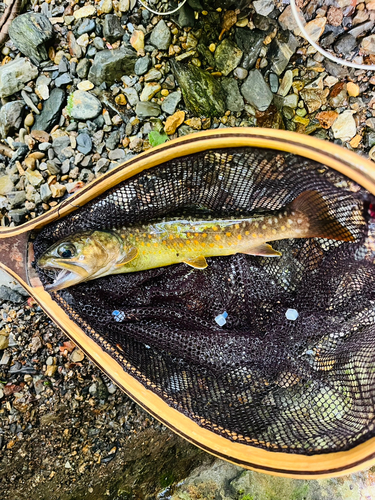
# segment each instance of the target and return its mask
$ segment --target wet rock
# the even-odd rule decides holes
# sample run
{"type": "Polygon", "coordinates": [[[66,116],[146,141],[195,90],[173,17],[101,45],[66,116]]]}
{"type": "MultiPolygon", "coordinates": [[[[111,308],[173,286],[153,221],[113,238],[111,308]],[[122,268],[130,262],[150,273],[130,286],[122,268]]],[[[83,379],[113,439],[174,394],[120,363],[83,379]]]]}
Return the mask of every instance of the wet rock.
{"type": "Polygon", "coordinates": [[[95,118],[99,115],[102,109],[101,102],[93,95],[85,91],[78,90],[69,96],[67,110],[70,116],[75,119],[84,121],[95,118]]]}
{"type": "Polygon", "coordinates": [[[172,115],[167,118],[164,129],[166,134],[169,135],[173,135],[176,131],[177,128],[184,122],[185,118],[185,112],[183,111],[177,111],[172,115]]]}
{"type": "Polygon", "coordinates": [[[293,32],[298,29],[298,26],[296,22],[292,13],[290,5],[288,5],[284,10],[280,16],[279,15],[278,21],[283,30],[289,30],[293,32]]]}
{"type": "Polygon", "coordinates": [[[268,108],[271,103],[273,99],[273,95],[269,87],[265,81],[260,71],[256,69],[250,71],[248,76],[241,88],[241,92],[243,96],[246,100],[248,102],[260,111],[264,111],[268,108]]]}
{"type": "Polygon", "coordinates": [[[13,183],[9,175],[3,175],[1,176],[0,177],[0,195],[6,195],[11,192],[13,191],[14,187],[13,183]]]}
{"type": "Polygon", "coordinates": [[[176,91],[178,92],[173,92],[168,95],[164,100],[161,106],[163,112],[168,114],[171,115],[175,112],[177,106],[180,101],[182,96],[180,92],[176,91]]]}
{"type": "Polygon", "coordinates": [[[369,21],[361,24],[357,26],[356,26],[349,31],[349,34],[355,37],[356,38],[363,35],[374,27],[375,22],[372,20],[369,21]]]}
{"type": "Polygon", "coordinates": [[[89,60],[85,58],[82,58],[78,63],[76,71],[77,71],[77,75],[81,78],[84,79],[87,77],[91,64],[89,60]]]}
{"type": "Polygon", "coordinates": [[[152,31],[150,39],[150,43],[156,47],[160,50],[168,50],[170,44],[172,39],[171,33],[167,25],[163,19],[159,21],[159,22],[152,31]]]}
{"type": "Polygon", "coordinates": [[[46,183],[45,183],[40,186],[40,194],[42,202],[47,203],[50,199],[52,196],[52,194],[48,184],[46,183]]]}
{"type": "Polygon", "coordinates": [[[80,23],[78,26],[76,34],[80,36],[86,33],[89,33],[95,30],[96,23],[93,19],[85,18],[80,23]]]}
{"type": "MultiPolygon", "coordinates": [[[[308,34],[313,41],[317,42],[320,38],[324,31],[326,25],[327,19],[324,17],[317,17],[305,25],[305,29],[308,34]]],[[[295,31],[296,35],[302,35],[298,27],[295,31]]]]}
{"type": "Polygon", "coordinates": [[[56,87],[60,88],[61,87],[72,83],[72,78],[69,73],[64,73],[55,79],[55,83],[56,87]]]}
{"type": "Polygon", "coordinates": [[[348,141],[355,136],[356,132],[356,126],[355,121],[353,117],[354,112],[350,110],[347,110],[340,114],[331,127],[335,138],[344,141],[348,141]]]}
{"type": "Polygon", "coordinates": [[[110,85],[116,81],[120,81],[122,76],[134,73],[134,68],[137,57],[136,52],[128,47],[122,47],[112,50],[103,50],[96,54],[92,65],[89,72],[88,79],[97,86],[104,82],[110,85]]]}
{"type": "Polygon", "coordinates": [[[364,38],[361,43],[361,49],[365,54],[369,54],[374,55],[375,53],[375,35],[371,35],[369,36],[364,38]]]}
{"type": "Polygon", "coordinates": [[[316,111],[322,107],[326,102],[327,93],[326,90],[314,89],[304,89],[300,91],[300,95],[307,106],[309,113],[316,111]]]}
{"type": "Polygon", "coordinates": [[[327,59],[325,59],[324,64],[325,68],[329,74],[339,79],[347,78],[346,77],[350,75],[349,74],[348,68],[344,66],[335,63],[327,59]]]}
{"type": "Polygon", "coordinates": [[[91,153],[90,152],[92,148],[92,141],[89,135],[85,133],[82,133],[77,136],[77,150],[82,153],[85,154],[91,153]]]}
{"type": "Polygon", "coordinates": [[[70,141],[69,137],[67,135],[59,137],[58,137],[53,140],[52,146],[55,152],[58,157],[62,156],[62,153],[64,149],[70,146],[70,141]]]}
{"type": "Polygon", "coordinates": [[[91,5],[87,5],[75,11],[74,12],[73,14],[75,19],[80,19],[89,17],[93,16],[96,12],[96,10],[95,6],[91,5]]]}
{"type": "Polygon", "coordinates": [[[241,65],[244,69],[248,70],[252,68],[255,64],[258,57],[260,51],[263,46],[263,42],[265,38],[266,34],[258,29],[251,30],[247,29],[236,29],[235,39],[237,44],[243,52],[244,56],[241,65]]]}
{"type": "Polygon", "coordinates": [[[254,8],[258,15],[266,16],[269,14],[273,11],[275,7],[274,0],[257,0],[253,2],[253,4],[254,8]]]}
{"type": "Polygon", "coordinates": [[[34,79],[38,76],[38,69],[25,58],[19,58],[0,67],[0,96],[1,98],[9,96],[24,88],[24,84],[34,79]]]}
{"type": "Polygon", "coordinates": [[[160,115],[161,114],[161,110],[159,105],[155,103],[149,102],[138,102],[135,110],[138,117],[143,118],[152,117],[156,117],[160,115]]]}
{"type": "Polygon", "coordinates": [[[0,137],[6,138],[9,134],[15,130],[18,131],[21,126],[24,112],[24,103],[21,101],[12,101],[14,102],[9,102],[2,106],[0,112],[0,137]]]}
{"type": "Polygon", "coordinates": [[[25,220],[26,216],[29,212],[26,208],[21,208],[19,209],[9,210],[8,214],[12,221],[13,222],[17,225],[21,224],[26,221],[25,220]]]}
{"type": "Polygon", "coordinates": [[[156,81],[160,80],[162,77],[162,73],[154,68],[151,69],[145,74],[144,79],[145,82],[156,81]]]}
{"type": "MultiPolygon", "coordinates": [[[[178,25],[182,27],[182,28],[187,27],[194,27],[195,22],[194,11],[195,9],[191,8],[189,4],[187,3],[186,2],[178,12],[178,25]]],[[[198,11],[200,10],[199,8],[198,11]]]]}
{"type": "Polygon", "coordinates": [[[349,34],[344,34],[344,35],[340,37],[334,45],[334,49],[336,53],[341,54],[345,56],[349,56],[352,51],[356,48],[357,44],[356,38],[349,34]]]}
{"type": "Polygon", "coordinates": [[[111,14],[107,14],[105,17],[103,27],[103,35],[108,42],[112,43],[122,38],[125,32],[122,26],[119,18],[115,15],[111,14]]]}
{"type": "Polygon", "coordinates": [[[42,14],[29,12],[16,17],[9,28],[9,35],[12,41],[20,51],[23,54],[29,57],[36,64],[48,59],[48,53],[45,45],[53,36],[53,26],[47,17],[42,14]]]}
{"type": "Polygon", "coordinates": [[[33,126],[33,130],[43,130],[49,132],[54,125],[59,121],[61,114],[61,110],[65,102],[65,93],[63,89],[55,88],[51,91],[50,96],[44,103],[42,112],[36,116],[35,121],[33,126]]]}
{"type": "Polygon", "coordinates": [[[225,96],[222,88],[219,82],[208,73],[194,66],[185,66],[172,60],[171,64],[174,75],[182,91],[186,107],[198,116],[202,115],[213,116],[222,116],[225,111],[225,96]]]}
{"type": "Polygon", "coordinates": [[[234,76],[240,80],[244,80],[248,75],[248,71],[242,67],[237,67],[234,71],[234,76]]]}
{"type": "Polygon", "coordinates": [[[144,87],[140,96],[140,100],[143,101],[149,101],[155,94],[161,90],[161,85],[155,82],[151,82],[153,83],[146,83],[144,87]]]}
{"type": "Polygon", "coordinates": [[[234,42],[232,42],[229,38],[225,38],[217,47],[215,53],[215,61],[216,67],[225,77],[238,66],[242,58],[243,53],[234,42]]]}
{"type": "Polygon", "coordinates": [[[151,64],[151,59],[149,55],[140,58],[136,61],[134,70],[136,75],[140,76],[145,74],[148,70],[151,64]]]}
{"type": "Polygon", "coordinates": [[[124,89],[124,93],[126,96],[131,106],[136,106],[139,101],[139,97],[137,92],[135,88],[131,87],[128,87],[124,89]]]}
{"type": "Polygon", "coordinates": [[[268,56],[271,62],[271,67],[274,72],[279,75],[285,70],[288,64],[290,59],[297,49],[299,45],[297,39],[292,33],[288,32],[279,32],[273,40],[270,45],[268,56]]]}
{"type": "Polygon", "coordinates": [[[244,108],[244,100],[239,90],[237,81],[231,78],[223,78],[221,82],[224,91],[226,96],[226,106],[228,110],[235,112],[241,112],[244,108]]]}

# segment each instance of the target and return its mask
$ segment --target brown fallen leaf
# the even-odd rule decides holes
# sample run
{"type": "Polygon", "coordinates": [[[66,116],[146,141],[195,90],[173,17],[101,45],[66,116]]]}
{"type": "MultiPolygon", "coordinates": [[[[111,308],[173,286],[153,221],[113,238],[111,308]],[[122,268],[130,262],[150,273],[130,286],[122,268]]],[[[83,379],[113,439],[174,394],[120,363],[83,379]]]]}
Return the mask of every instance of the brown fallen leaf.
{"type": "Polygon", "coordinates": [[[234,26],[235,25],[237,21],[237,17],[241,10],[237,9],[235,11],[231,10],[229,10],[224,13],[222,25],[222,30],[219,36],[219,40],[221,40],[225,32],[230,30],[232,26],[234,26]]]}

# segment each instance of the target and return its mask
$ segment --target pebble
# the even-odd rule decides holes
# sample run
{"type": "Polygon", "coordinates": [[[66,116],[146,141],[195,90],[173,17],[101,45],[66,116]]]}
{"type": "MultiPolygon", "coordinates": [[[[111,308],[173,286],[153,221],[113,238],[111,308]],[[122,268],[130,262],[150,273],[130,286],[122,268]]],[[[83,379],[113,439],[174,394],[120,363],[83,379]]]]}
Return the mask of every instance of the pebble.
{"type": "Polygon", "coordinates": [[[1,107],[0,112],[0,136],[5,139],[11,132],[19,130],[21,126],[23,119],[25,104],[21,101],[15,101],[6,103],[1,107]]]}
{"type": "Polygon", "coordinates": [[[30,113],[25,117],[24,124],[27,127],[31,127],[34,123],[34,115],[31,113],[30,113]]]}
{"type": "Polygon", "coordinates": [[[178,92],[173,92],[168,95],[163,101],[161,107],[162,111],[170,115],[172,115],[175,111],[177,106],[181,100],[182,94],[181,96],[181,92],[177,91],[178,92]]]}
{"type": "Polygon", "coordinates": [[[348,82],[347,85],[347,91],[350,97],[357,97],[360,93],[360,89],[358,85],[352,82],[348,82]]]}
{"type": "Polygon", "coordinates": [[[65,92],[63,89],[55,88],[51,91],[50,96],[44,103],[42,112],[36,116],[34,124],[32,129],[39,130],[44,130],[49,132],[54,125],[59,121],[61,114],[61,110],[65,102],[65,92]]]}
{"type": "Polygon", "coordinates": [[[80,349],[76,348],[75,348],[71,354],[70,357],[71,361],[75,363],[80,362],[84,359],[84,354],[80,349]]]}
{"type": "MultiPolygon", "coordinates": [[[[326,25],[327,19],[326,17],[318,17],[309,22],[304,26],[306,31],[310,37],[315,43],[319,40],[323,33],[326,25]]],[[[298,27],[297,29],[297,33],[299,36],[303,36],[300,31],[298,27]]]]}
{"type": "Polygon", "coordinates": [[[239,90],[238,84],[236,80],[232,78],[223,78],[221,82],[226,96],[226,106],[228,110],[235,112],[241,112],[244,108],[244,100],[239,90]]]}
{"type": "Polygon", "coordinates": [[[4,175],[0,176],[0,195],[6,195],[14,190],[14,185],[11,179],[8,175],[4,175]]]}
{"type": "Polygon", "coordinates": [[[88,75],[88,79],[95,85],[99,85],[104,82],[110,85],[116,81],[120,81],[123,75],[134,74],[134,68],[137,57],[135,51],[127,47],[121,47],[113,50],[102,50],[96,54],[88,75]]]}
{"type": "Polygon", "coordinates": [[[280,95],[284,97],[288,94],[290,89],[291,89],[293,81],[293,73],[291,70],[287,70],[284,74],[284,75],[279,88],[277,92],[280,95]]]}
{"type": "Polygon", "coordinates": [[[84,154],[88,154],[91,151],[92,147],[92,141],[89,135],[85,133],[82,133],[77,136],[77,150],[84,154]]]}
{"type": "Polygon", "coordinates": [[[136,104],[136,108],[135,110],[138,117],[143,118],[152,117],[156,117],[160,115],[161,114],[161,110],[159,105],[155,103],[149,102],[139,102],[136,104]]]}
{"type": "Polygon", "coordinates": [[[139,76],[143,75],[147,72],[150,67],[151,63],[151,59],[149,55],[145,56],[137,59],[134,70],[136,75],[140,75],[139,76]]]}
{"type": "Polygon", "coordinates": [[[170,44],[172,40],[172,36],[170,31],[167,25],[163,19],[161,19],[152,31],[150,38],[150,43],[156,47],[160,50],[168,50],[170,44]]]}
{"type": "Polygon", "coordinates": [[[258,15],[266,16],[271,13],[274,9],[275,7],[274,0],[257,0],[253,2],[253,6],[258,15]]]}
{"type": "Polygon", "coordinates": [[[132,107],[136,106],[139,101],[139,97],[137,92],[134,88],[128,87],[124,89],[124,93],[129,102],[132,107]]]}
{"type": "Polygon", "coordinates": [[[177,111],[172,115],[167,118],[164,128],[166,134],[169,135],[173,135],[178,127],[184,122],[185,118],[185,112],[183,111],[177,111]]]}
{"type": "Polygon", "coordinates": [[[102,110],[102,105],[98,98],[88,92],[80,90],[77,90],[70,96],[67,108],[67,110],[71,117],[83,121],[96,118],[100,114],[102,110]]]}
{"type": "Polygon", "coordinates": [[[51,184],[50,187],[53,199],[54,198],[59,198],[64,195],[64,194],[66,191],[66,186],[58,183],[54,183],[56,184],[51,184]]]}
{"type": "Polygon", "coordinates": [[[355,121],[353,117],[354,112],[350,110],[346,110],[338,116],[338,117],[332,125],[332,130],[335,138],[344,141],[348,141],[353,138],[356,134],[356,126],[355,121]]]}
{"type": "MultiPolygon", "coordinates": [[[[235,39],[238,46],[243,52],[243,59],[241,63],[242,68],[246,70],[251,69],[255,65],[261,50],[264,45],[263,43],[266,35],[261,31],[257,29],[252,30],[246,29],[237,29],[235,35],[235,39]]],[[[246,78],[247,74],[244,78],[240,78],[242,79],[246,78]]]]}
{"type": "Polygon", "coordinates": [[[146,83],[144,87],[140,96],[140,100],[143,101],[147,101],[151,100],[152,97],[161,90],[161,85],[157,83],[146,83]]]}
{"type": "Polygon", "coordinates": [[[104,19],[103,30],[103,35],[106,40],[111,43],[115,42],[123,37],[125,32],[121,24],[120,19],[116,15],[112,14],[107,14],[104,19]]]}
{"type": "Polygon", "coordinates": [[[244,98],[253,106],[260,111],[264,111],[268,108],[271,103],[273,99],[273,95],[269,87],[265,81],[260,71],[256,69],[250,71],[247,78],[241,87],[241,92],[244,98]]]}
{"type": "Polygon", "coordinates": [[[80,81],[77,86],[78,90],[87,91],[88,91],[94,88],[94,84],[88,80],[82,80],[84,81],[80,81]]]}
{"type": "Polygon", "coordinates": [[[375,53],[375,35],[371,35],[369,36],[364,38],[361,43],[361,49],[365,54],[369,54],[374,55],[375,53]]]}
{"type": "Polygon", "coordinates": [[[248,71],[246,69],[241,67],[238,67],[234,69],[234,76],[240,80],[244,80],[248,75],[248,71]]]}
{"type": "Polygon", "coordinates": [[[228,38],[226,38],[217,46],[214,57],[215,57],[215,63],[218,70],[225,76],[226,76],[238,66],[242,58],[243,54],[242,50],[233,42],[228,38]]]}
{"type": "Polygon", "coordinates": [[[75,11],[74,11],[73,15],[76,20],[80,19],[94,16],[96,12],[96,10],[95,6],[91,5],[87,5],[75,11]]]}
{"type": "Polygon", "coordinates": [[[130,42],[133,48],[138,52],[138,51],[142,51],[144,48],[144,35],[143,31],[139,30],[134,30],[130,39],[130,42]]]}
{"type": "Polygon", "coordinates": [[[0,67],[0,97],[2,98],[10,96],[24,88],[24,84],[36,78],[39,75],[38,68],[31,63],[25,58],[19,58],[1,66],[0,67]]]}

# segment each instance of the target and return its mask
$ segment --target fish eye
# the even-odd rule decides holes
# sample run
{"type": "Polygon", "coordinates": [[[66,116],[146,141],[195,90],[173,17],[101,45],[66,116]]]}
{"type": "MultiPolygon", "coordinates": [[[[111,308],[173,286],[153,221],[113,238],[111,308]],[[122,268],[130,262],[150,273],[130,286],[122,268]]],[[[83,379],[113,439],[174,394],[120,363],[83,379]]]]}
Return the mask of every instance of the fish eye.
{"type": "Polygon", "coordinates": [[[75,255],[76,251],[76,249],[74,245],[72,244],[65,244],[67,243],[60,245],[57,250],[57,253],[63,258],[69,258],[75,255]]]}

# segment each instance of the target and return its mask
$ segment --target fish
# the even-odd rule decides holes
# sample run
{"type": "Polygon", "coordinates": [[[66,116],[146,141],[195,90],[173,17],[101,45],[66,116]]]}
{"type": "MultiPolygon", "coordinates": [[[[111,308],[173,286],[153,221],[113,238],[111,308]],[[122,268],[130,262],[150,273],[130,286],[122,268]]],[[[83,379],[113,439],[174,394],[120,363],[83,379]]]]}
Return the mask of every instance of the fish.
{"type": "Polygon", "coordinates": [[[40,269],[53,270],[57,273],[53,282],[45,286],[47,291],[57,291],[87,281],[114,274],[134,272],[183,263],[197,269],[207,268],[207,257],[227,256],[239,253],[257,256],[272,257],[281,257],[281,253],[273,248],[268,242],[292,238],[310,238],[317,237],[349,242],[356,240],[351,232],[341,224],[331,212],[328,201],[317,191],[304,191],[285,207],[274,211],[259,211],[246,216],[238,216],[219,218],[202,217],[201,219],[188,217],[164,219],[151,222],[147,224],[119,228],[78,232],[56,242],[38,259],[37,264],[40,269]]]}

